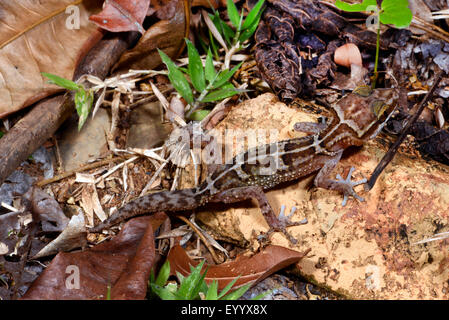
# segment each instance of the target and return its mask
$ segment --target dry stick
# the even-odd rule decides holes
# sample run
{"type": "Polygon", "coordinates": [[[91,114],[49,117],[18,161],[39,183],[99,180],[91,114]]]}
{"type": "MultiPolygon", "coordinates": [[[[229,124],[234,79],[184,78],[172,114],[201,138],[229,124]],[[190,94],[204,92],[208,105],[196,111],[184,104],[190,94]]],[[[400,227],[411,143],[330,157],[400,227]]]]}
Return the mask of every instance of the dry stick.
{"type": "Polygon", "coordinates": [[[179,215],[176,217],[180,219],[183,221],[187,224],[188,224],[191,229],[198,235],[205,245],[210,252],[216,264],[220,264],[221,262],[214,250],[210,244],[199,229],[186,218],[183,216],[179,215]]]}
{"type": "MultiPolygon", "coordinates": [[[[24,117],[0,139],[0,185],[6,180],[8,176],[40,146],[51,137],[62,124],[75,111],[72,95],[68,93],[46,99],[36,104],[32,110],[24,117]]],[[[91,74],[104,79],[113,65],[119,58],[124,51],[138,38],[138,33],[134,32],[127,33],[108,34],[91,49],[82,61],[75,72],[73,79],[77,79],[84,74],[91,74]]]]}
{"type": "Polygon", "coordinates": [[[36,186],[41,187],[51,183],[56,182],[63,179],[73,175],[79,172],[89,170],[103,166],[115,161],[120,160],[124,160],[124,158],[122,157],[116,157],[114,158],[106,159],[93,163],[85,165],[82,166],[76,169],[67,171],[63,173],[48,179],[42,180],[36,183],[36,186]]]}
{"type": "Polygon", "coordinates": [[[432,96],[440,81],[442,77],[443,71],[440,71],[437,75],[435,81],[433,85],[419,105],[418,109],[408,122],[399,137],[389,149],[377,166],[373,172],[368,182],[364,185],[365,191],[371,190],[380,174],[385,168],[393,158],[399,147],[407,135],[411,127],[416,121],[422,112],[426,104],[432,96]]]}

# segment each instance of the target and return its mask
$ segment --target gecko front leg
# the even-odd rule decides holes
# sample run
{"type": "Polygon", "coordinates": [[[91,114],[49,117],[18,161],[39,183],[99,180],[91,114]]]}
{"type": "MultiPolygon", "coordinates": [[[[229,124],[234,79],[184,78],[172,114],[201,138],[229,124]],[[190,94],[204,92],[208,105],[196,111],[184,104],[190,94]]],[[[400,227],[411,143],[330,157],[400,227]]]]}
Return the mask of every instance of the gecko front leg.
{"type": "Polygon", "coordinates": [[[334,169],[338,163],[342,155],[343,151],[340,151],[333,157],[327,160],[315,178],[314,183],[317,187],[333,190],[339,191],[343,193],[344,197],[342,204],[344,207],[350,194],[352,196],[360,201],[364,201],[364,199],[355,192],[353,188],[358,185],[366,183],[367,179],[363,179],[358,181],[351,181],[352,172],[355,170],[352,166],[346,179],[342,179],[340,175],[336,176],[337,180],[330,179],[328,178],[330,174],[334,169]]]}
{"type": "Polygon", "coordinates": [[[308,222],[305,220],[298,222],[292,222],[290,219],[291,215],[287,216],[281,215],[277,218],[265,195],[262,188],[258,186],[245,186],[231,189],[220,192],[214,195],[209,201],[212,202],[234,203],[249,199],[256,199],[260,209],[270,228],[262,237],[265,239],[274,232],[281,232],[287,237],[292,244],[296,244],[297,240],[286,230],[287,227],[301,225],[308,222]]]}

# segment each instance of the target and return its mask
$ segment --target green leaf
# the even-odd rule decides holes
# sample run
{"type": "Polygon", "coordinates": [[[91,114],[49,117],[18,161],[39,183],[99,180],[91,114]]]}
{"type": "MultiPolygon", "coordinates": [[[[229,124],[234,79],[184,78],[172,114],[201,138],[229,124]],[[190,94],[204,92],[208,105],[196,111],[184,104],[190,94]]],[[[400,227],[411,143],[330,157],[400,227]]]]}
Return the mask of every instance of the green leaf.
{"type": "Polygon", "coordinates": [[[251,284],[246,284],[248,285],[243,286],[229,294],[223,297],[222,300],[236,300],[238,299],[250,288],[251,284]]]}
{"type": "Polygon", "coordinates": [[[167,67],[168,71],[168,77],[171,83],[176,90],[189,104],[193,104],[194,100],[192,91],[189,84],[187,80],[183,74],[169,57],[162,51],[158,49],[160,55],[162,60],[167,67]]]}
{"type": "Polygon", "coordinates": [[[351,4],[338,0],[336,0],[335,4],[337,8],[338,8],[344,11],[351,12],[362,12],[367,10],[367,7],[372,6],[376,6],[377,8],[377,1],[375,0],[365,0],[361,3],[351,4]]]}
{"type": "Polygon", "coordinates": [[[5,133],[1,131],[0,132],[0,138],[4,136],[5,133]]]}
{"type": "Polygon", "coordinates": [[[211,52],[210,48],[209,48],[207,53],[205,65],[205,77],[208,82],[208,83],[212,83],[214,80],[216,76],[216,73],[215,68],[213,64],[212,52],[211,52]]]}
{"type": "Polygon", "coordinates": [[[259,0],[253,8],[248,14],[242,26],[242,30],[248,29],[251,25],[252,26],[259,14],[263,5],[265,0],[259,0]]]}
{"type": "Polygon", "coordinates": [[[268,290],[264,292],[263,292],[256,296],[250,299],[251,300],[260,300],[266,296],[272,293],[274,291],[272,290],[268,290]]]}
{"type": "Polygon", "coordinates": [[[163,287],[167,281],[169,277],[170,273],[170,264],[168,260],[166,260],[166,261],[161,268],[158,275],[156,280],[153,282],[157,285],[161,287],[163,287]]]}
{"type": "Polygon", "coordinates": [[[240,20],[240,16],[238,12],[237,8],[233,1],[234,0],[227,0],[227,8],[228,16],[232,24],[237,28],[239,27],[240,20]]]}
{"type": "Polygon", "coordinates": [[[228,82],[228,81],[240,67],[241,66],[243,62],[240,62],[240,63],[230,70],[226,70],[220,73],[217,78],[214,82],[212,86],[213,89],[219,88],[228,82]]]}
{"type": "Polygon", "coordinates": [[[76,92],[75,97],[75,107],[79,116],[78,129],[79,132],[86,121],[92,106],[94,95],[93,97],[93,93],[91,90],[87,91],[85,91],[82,87],[76,92]]]}
{"type": "Polygon", "coordinates": [[[241,92],[235,89],[218,89],[218,90],[211,92],[207,95],[206,96],[201,102],[205,102],[203,103],[210,102],[219,101],[232,96],[240,93],[241,92]]]}
{"type": "Polygon", "coordinates": [[[161,286],[156,285],[153,283],[150,284],[150,285],[153,292],[157,294],[162,300],[176,300],[176,297],[169,289],[160,287],[161,286]]]}
{"type": "Polygon", "coordinates": [[[221,291],[218,297],[218,299],[220,299],[225,296],[225,295],[231,288],[240,277],[239,275],[238,277],[237,277],[228,283],[225,288],[221,291]]]}
{"type": "Polygon", "coordinates": [[[213,281],[209,287],[206,295],[205,300],[217,300],[218,298],[218,281],[214,280],[213,281]]]}
{"type": "Polygon", "coordinates": [[[256,30],[260,21],[263,11],[260,11],[252,25],[250,25],[247,29],[242,32],[239,38],[239,42],[242,43],[249,39],[254,33],[256,30]]]}
{"type": "Polygon", "coordinates": [[[381,6],[382,10],[379,17],[381,23],[386,24],[392,24],[398,28],[405,28],[409,26],[412,20],[413,16],[412,12],[408,6],[409,4],[407,0],[383,0],[381,6]]]}
{"type": "Polygon", "coordinates": [[[214,38],[210,30],[209,31],[210,45],[211,45],[214,56],[217,61],[219,60],[218,48],[216,43],[215,42],[214,38]]]}
{"type": "Polygon", "coordinates": [[[177,298],[184,300],[191,300],[195,298],[199,291],[200,286],[203,279],[204,280],[205,272],[202,277],[201,270],[204,263],[204,259],[198,266],[192,269],[190,275],[184,278],[180,285],[179,289],[177,293],[177,298]]]}
{"type": "Polygon", "coordinates": [[[197,110],[190,115],[189,119],[195,121],[200,121],[204,119],[210,112],[210,110],[197,110]]]}
{"type": "Polygon", "coordinates": [[[200,93],[204,91],[206,86],[205,79],[204,71],[201,59],[199,54],[197,50],[190,40],[186,39],[186,41],[188,52],[188,72],[190,76],[193,85],[196,90],[200,93]]]}
{"type": "Polygon", "coordinates": [[[231,44],[231,40],[235,35],[235,34],[234,30],[222,20],[219,16],[219,15],[218,11],[215,11],[215,15],[213,15],[209,14],[210,17],[218,31],[223,35],[225,39],[228,44],[231,44]]]}
{"type": "Polygon", "coordinates": [[[49,79],[48,83],[55,84],[69,90],[75,90],[73,91],[79,90],[82,86],[79,85],[72,81],[58,76],[53,74],[42,72],[41,73],[41,74],[49,79]]]}

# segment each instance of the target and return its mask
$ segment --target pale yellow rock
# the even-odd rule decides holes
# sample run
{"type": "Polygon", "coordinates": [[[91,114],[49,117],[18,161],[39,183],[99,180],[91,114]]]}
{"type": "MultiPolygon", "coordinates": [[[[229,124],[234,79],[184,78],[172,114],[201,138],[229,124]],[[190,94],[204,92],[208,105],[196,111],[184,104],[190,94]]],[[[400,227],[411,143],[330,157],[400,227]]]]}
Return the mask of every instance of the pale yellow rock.
{"type": "MultiPolygon", "coordinates": [[[[290,228],[290,232],[299,240],[295,249],[303,251],[311,247],[311,252],[296,265],[299,272],[316,283],[355,299],[449,299],[448,289],[449,269],[448,245],[449,240],[432,242],[425,245],[412,244],[436,233],[449,230],[448,222],[449,210],[449,171],[448,166],[399,153],[381,175],[373,189],[367,194],[360,185],[356,189],[367,201],[361,202],[351,198],[345,207],[341,207],[342,195],[332,191],[317,188],[313,186],[313,175],[267,192],[267,197],[275,211],[279,212],[281,205],[286,205],[286,214],[295,205],[297,209],[293,220],[298,221],[307,216],[309,224],[290,228]]],[[[301,135],[293,130],[294,122],[311,120],[317,117],[279,102],[274,95],[265,94],[234,107],[224,121],[218,125],[217,130],[229,128],[241,129],[274,128],[280,130],[279,139],[287,139],[301,135]]],[[[247,202],[232,205],[218,204],[199,211],[197,216],[214,234],[244,244],[249,242],[255,247],[252,231],[265,231],[268,227],[255,203],[247,202]]],[[[383,145],[373,140],[361,148],[347,152],[334,171],[345,177],[351,166],[357,167],[352,179],[368,178],[386,151],[383,145]]],[[[281,233],[271,237],[273,244],[291,247],[281,233]]]]}

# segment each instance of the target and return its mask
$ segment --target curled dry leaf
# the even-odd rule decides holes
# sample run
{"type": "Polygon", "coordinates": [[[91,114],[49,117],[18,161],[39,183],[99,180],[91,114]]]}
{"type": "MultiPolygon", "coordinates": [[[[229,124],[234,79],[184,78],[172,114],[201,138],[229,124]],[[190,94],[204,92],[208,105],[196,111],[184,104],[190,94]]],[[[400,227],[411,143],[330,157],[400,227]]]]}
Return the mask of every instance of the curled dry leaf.
{"type": "Polygon", "coordinates": [[[4,0],[1,3],[0,26],[0,85],[0,117],[4,117],[41,99],[62,89],[54,85],[50,85],[40,72],[52,73],[65,78],[72,78],[73,72],[80,58],[98,41],[102,34],[98,32],[96,26],[88,21],[88,16],[99,11],[102,5],[102,0],[86,0],[75,6],[70,6],[75,2],[71,0],[48,1],[4,0]],[[79,9],[79,28],[75,20],[79,9]]]}
{"type": "Polygon", "coordinates": [[[141,0],[137,1],[131,0],[106,0],[103,10],[98,14],[92,15],[89,19],[99,26],[99,27],[112,32],[118,32],[137,31],[143,34],[145,31],[142,26],[142,24],[146,16],[150,4],[150,0],[141,0]]]}
{"type": "Polygon", "coordinates": [[[33,212],[35,213],[40,220],[42,224],[42,230],[45,232],[63,231],[68,224],[69,220],[64,214],[57,201],[51,196],[42,190],[36,187],[31,187],[23,197],[31,202],[33,212]]]}
{"type": "Polygon", "coordinates": [[[150,27],[144,34],[134,48],[122,55],[119,61],[113,69],[117,72],[126,72],[130,69],[154,69],[162,62],[156,48],[163,50],[170,58],[176,56],[184,46],[184,38],[188,36],[188,29],[190,14],[188,0],[173,0],[176,9],[172,18],[159,21],[150,27]]]}
{"type": "Polygon", "coordinates": [[[147,289],[147,283],[155,257],[153,230],[157,230],[167,217],[163,212],[147,217],[139,217],[128,221],[118,235],[108,242],[104,242],[88,250],[70,253],[59,253],[45,270],[24,295],[23,299],[105,299],[108,291],[108,286],[111,286],[111,299],[144,299],[147,289]],[[79,274],[79,282],[74,281],[74,275],[79,274]]]}
{"type": "MultiPolygon", "coordinates": [[[[207,272],[205,280],[208,284],[214,280],[218,281],[218,288],[221,290],[235,278],[240,277],[232,288],[236,289],[249,283],[254,284],[260,281],[274,273],[288,266],[301,260],[311,249],[301,252],[295,251],[279,246],[268,246],[262,251],[251,257],[245,256],[240,256],[234,261],[217,265],[203,265],[202,273],[207,267],[207,272]]],[[[190,266],[195,266],[199,263],[189,258],[187,254],[183,248],[179,246],[175,246],[170,251],[167,259],[169,260],[171,268],[171,274],[174,275],[178,272],[185,276],[190,274],[190,266]]]]}

